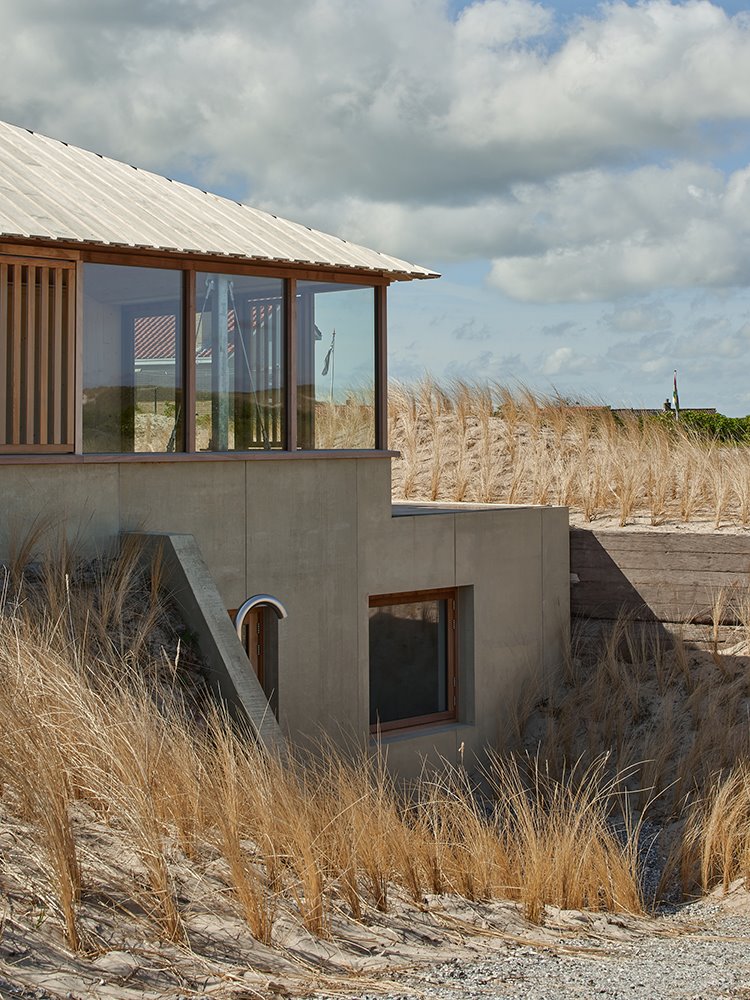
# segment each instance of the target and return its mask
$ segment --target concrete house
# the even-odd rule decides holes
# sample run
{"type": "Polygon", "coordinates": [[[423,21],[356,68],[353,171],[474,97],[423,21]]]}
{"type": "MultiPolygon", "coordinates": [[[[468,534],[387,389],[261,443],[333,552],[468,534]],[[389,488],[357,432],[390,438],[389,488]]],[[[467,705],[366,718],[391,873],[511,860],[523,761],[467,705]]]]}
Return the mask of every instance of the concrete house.
{"type": "Polygon", "coordinates": [[[538,673],[557,669],[569,617],[567,512],[564,508],[394,504],[391,500],[391,458],[387,440],[387,291],[391,282],[437,278],[429,270],[15,126],[0,122],[0,560],[9,537],[41,516],[57,517],[93,548],[106,546],[126,530],[165,536],[176,561],[174,585],[199,637],[203,635],[256,729],[300,739],[325,731],[335,739],[381,739],[394,766],[406,774],[418,767],[422,755],[440,754],[451,760],[503,739],[509,708],[538,673]],[[244,650],[227,614],[257,595],[271,595],[252,604],[244,650]]]}

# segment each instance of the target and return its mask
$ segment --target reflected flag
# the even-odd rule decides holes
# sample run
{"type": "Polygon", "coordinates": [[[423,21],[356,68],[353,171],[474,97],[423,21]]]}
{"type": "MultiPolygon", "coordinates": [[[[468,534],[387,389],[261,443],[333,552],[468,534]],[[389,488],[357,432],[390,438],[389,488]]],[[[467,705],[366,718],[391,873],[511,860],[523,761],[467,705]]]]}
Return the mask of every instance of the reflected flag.
{"type": "Polygon", "coordinates": [[[328,374],[335,346],[335,339],[336,333],[334,328],[332,335],[331,344],[325,356],[323,367],[321,373],[322,377],[328,374]]]}

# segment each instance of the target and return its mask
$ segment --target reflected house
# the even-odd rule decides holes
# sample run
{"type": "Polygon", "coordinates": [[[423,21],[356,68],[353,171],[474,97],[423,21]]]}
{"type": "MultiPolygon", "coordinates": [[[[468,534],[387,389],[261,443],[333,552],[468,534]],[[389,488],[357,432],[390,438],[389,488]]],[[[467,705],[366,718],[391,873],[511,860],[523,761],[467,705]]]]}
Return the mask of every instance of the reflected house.
{"type": "Polygon", "coordinates": [[[561,508],[392,503],[387,408],[387,293],[391,282],[438,278],[430,270],[12,125],[0,123],[0,478],[3,506],[0,558],[6,558],[11,534],[50,516],[97,552],[129,530],[165,540],[174,556],[175,585],[188,625],[207,645],[222,694],[235,700],[264,740],[276,732],[296,741],[327,732],[333,739],[381,741],[395,770],[410,774],[427,758],[455,760],[504,739],[515,700],[531,685],[560,666],[569,616],[567,511],[561,508]],[[255,610],[239,644],[227,613],[258,593],[275,595],[288,617],[255,610]]]}
{"type": "MultiPolygon", "coordinates": [[[[225,369],[230,391],[227,396],[228,410],[231,414],[232,445],[235,432],[246,441],[246,447],[280,447],[282,442],[283,381],[281,330],[281,308],[279,303],[249,303],[245,300],[245,322],[238,322],[234,307],[227,312],[226,362],[225,369]]],[[[176,385],[178,316],[155,308],[152,314],[137,317],[134,324],[134,394],[136,411],[173,418],[167,451],[174,451],[180,420],[170,388],[176,385]]],[[[211,315],[196,315],[195,385],[196,389],[197,437],[201,438],[201,429],[211,411],[212,387],[212,358],[221,348],[212,341],[211,315]]],[[[207,451],[212,448],[207,436],[202,445],[207,451]]]]}

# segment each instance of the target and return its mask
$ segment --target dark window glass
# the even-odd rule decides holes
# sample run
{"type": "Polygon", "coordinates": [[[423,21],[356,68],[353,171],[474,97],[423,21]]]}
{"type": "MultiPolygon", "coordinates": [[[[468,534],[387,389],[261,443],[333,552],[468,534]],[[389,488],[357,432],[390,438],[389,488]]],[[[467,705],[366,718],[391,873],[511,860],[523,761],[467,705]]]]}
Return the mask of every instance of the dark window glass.
{"type": "Polygon", "coordinates": [[[370,702],[370,724],[385,728],[455,717],[455,595],[453,590],[371,599],[369,626],[370,702]]]}

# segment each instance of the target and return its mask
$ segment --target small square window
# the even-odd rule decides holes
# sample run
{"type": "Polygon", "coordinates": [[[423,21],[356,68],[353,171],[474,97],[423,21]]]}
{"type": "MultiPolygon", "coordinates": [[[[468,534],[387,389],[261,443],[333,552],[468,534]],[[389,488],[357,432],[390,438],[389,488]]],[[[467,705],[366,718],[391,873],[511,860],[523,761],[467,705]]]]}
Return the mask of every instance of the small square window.
{"type": "Polygon", "coordinates": [[[369,600],[370,725],[373,731],[384,731],[456,718],[456,590],[447,589],[373,596],[369,600]]]}

